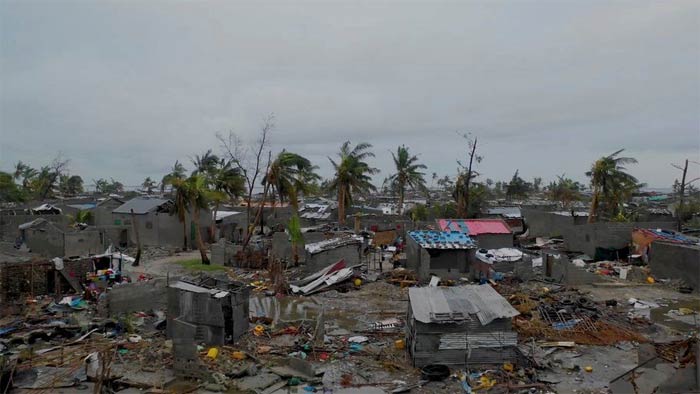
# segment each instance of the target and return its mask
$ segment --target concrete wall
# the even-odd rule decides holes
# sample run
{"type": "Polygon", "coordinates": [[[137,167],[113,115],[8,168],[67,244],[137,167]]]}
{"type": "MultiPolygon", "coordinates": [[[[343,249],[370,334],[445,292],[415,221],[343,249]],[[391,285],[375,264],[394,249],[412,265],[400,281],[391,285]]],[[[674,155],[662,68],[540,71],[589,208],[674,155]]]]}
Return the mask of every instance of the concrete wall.
{"type": "Polygon", "coordinates": [[[595,283],[604,281],[603,277],[594,273],[589,272],[583,268],[577,267],[571,263],[565,254],[553,251],[543,254],[543,267],[546,274],[546,270],[548,258],[551,265],[551,277],[556,281],[567,285],[574,286],[595,283]]]}
{"type": "Polygon", "coordinates": [[[106,248],[104,235],[101,230],[91,229],[87,229],[82,231],[70,232],[64,233],[64,256],[68,257],[79,256],[84,256],[94,254],[99,254],[104,252],[106,248]]]}
{"type": "Polygon", "coordinates": [[[528,209],[522,209],[523,214],[529,227],[530,236],[564,236],[564,245],[568,250],[581,252],[593,257],[597,247],[613,249],[619,249],[631,244],[631,233],[634,228],[651,228],[674,229],[674,223],[666,221],[650,222],[599,222],[588,224],[586,217],[573,217],[554,214],[550,212],[528,209]]]}
{"type": "Polygon", "coordinates": [[[559,215],[536,209],[527,209],[523,208],[521,211],[529,230],[529,236],[535,237],[542,236],[546,237],[561,236],[564,230],[572,226],[577,223],[582,224],[586,222],[588,218],[578,217],[574,217],[559,215]]]}
{"type": "Polygon", "coordinates": [[[308,273],[316,272],[323,268],[340,260],[344,259],[347,266],[359,264],[361,263],[361,244],[351,244],[313,254],[306,252],[306,261],[303,270],[308,273]]]}
{"type": "Polygon", "coordinates": [[[492,249],[504,248],[509,247],[513,247],[514,242],[514,238],[512,234],[482,234],[472,237],[472,238],[476,240],[479,248],[492,249]]]}
{"type": "Polygon", "coordinates": [[[108,316],[114,316],[125,313],[142,311],[147,312],[153,310],[165,310],[167,306],[167,283],[166,279],[157,278],[149,281],[132,283],[115,286],[107,293],[106,312],[108,316]]]}
{"type": "Polygon", "coordinates": [[[24,230],[25,236],[25,243],[33,253],[37,253],[45,257],[64,257],[64,241],[63,232],[50,225],[48,225],[41,228],[32,228],[24,230]]]}
{"type": "Polygon", "coordinates": [[[218,242],[211,244],[211,264],[216,265],[235,266],[235,256],[238,251],[242,246],[234,244],[221,238],[218,242]]]}
{"type": "Polygon", "coordinates": [[[633,229],[638,227],[643,228],[651,228],[674,229],[674,223],[670,222],[599,222],[595,223],[571,226],[562,230],[561,234],[564,238],[564,246],[569,250],[582,252],[592,257],[595,255],[595,249],[598,247],[602,248],[615,249],[623,248],[631,243],[631,234],[633,229]]]}
{"type": "Polygon", "coordinates": [[[700,293],[700,247],[694,246],[690,246],[654,241],[651,246],[649,265],[652,275],[660,278],[681,279],[694,289],[695,293],[700,293]]]}

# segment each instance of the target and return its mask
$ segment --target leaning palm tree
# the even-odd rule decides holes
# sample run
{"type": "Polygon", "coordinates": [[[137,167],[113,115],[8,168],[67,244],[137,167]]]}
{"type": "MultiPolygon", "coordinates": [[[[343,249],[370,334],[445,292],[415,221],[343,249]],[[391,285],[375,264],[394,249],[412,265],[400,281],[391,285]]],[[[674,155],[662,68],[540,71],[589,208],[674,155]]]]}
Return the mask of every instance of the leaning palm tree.
{"type": "Polygon", "coordinates": [[[202,155],[197,155],[192,159],[192,163],[195,167],[192,174],[196,174],[200,175],[209,176],[216,173],[218,168],[221,161],[217,155],[213,154],[211,148],[202,155]]]}
{"type": "Polygon", "coordinates": [[[395,185],[399,195],[399,203],[398,212],[399,216],[403,213],[403,209],[406,186],[414,190],[418,189],[422,190],[426,189],[424,177],[425,174],[419,170],[428,168],[423,164],[419,164],[417,155],[411,156],[407,148],[403,144],[397,148],[396,154],[392,153],[393,160],[397,172],[390,176],[388,180],[395,185]]]}
{"type": "Polygon", "coordinates": [[[298,194],[301,193],[305,195],[309,192],[310,188],[314,181],[320,180],[320,177],[316,174],[317,166],[312,165],[310,161],[301,155],[283,150],[271,164],[262,181],[263,185],[269,183],[273,191],[278,197],[281,202],[287,201],[292,205],[294,212],[298,212],[298,194]]]}
{"type": "Polygon", "coordinates": [[[591,223],[597,221],[598,216],[602,204],[604,212],[609,214],[617,212],[621,203],[621,198],[630,194],[631,185],[638,185],[638,180],[633,176],[625,172],[626,169],[624,165],[637,163],[636,159],[629,157],[617,157],[625,149],[621,149],[611,154],[601,158],[594,162],[590,171],[586,172],[586,176],[590,177],[590,182],[592,190],[592,197],[588,222],[591,223]]]}
{"type": "Polygon", "coordinates": [[[176,190],[176,196],[180,195],[181,201],[176,198],[176,205],[179,203],[191,209],[191,219],[194,226],[196,243],[200,252],[202,263],[206,265],[210,264],[202,238],[200,228],[200,209],[207,209],[208,201],[208,195],[209,191],[203,177],[199,175],[193,175],[186,179],[179,179],[175,181],[174,186],[176,190]]]}
{"type": "Polygon", "coordinates": [[[370,157],[374,157],[374,154],[368,150],[373,146],[368,143],[359,143],[352,150],[350,141],[346,141],[341,147],[338,156],[341,158],[337,162],[329,157],[335,171],[335,174],[329,185],[330,189],[337,192],[338,206],[338,220],[341,225],[345,225],[345,212],[347,207],[352,204],[353,198],[353,194],[362,193],[366,193],[377,189],[371,182],[371,175],[379,173],[379,170],[368,165],[365,160],[370,157]]]}

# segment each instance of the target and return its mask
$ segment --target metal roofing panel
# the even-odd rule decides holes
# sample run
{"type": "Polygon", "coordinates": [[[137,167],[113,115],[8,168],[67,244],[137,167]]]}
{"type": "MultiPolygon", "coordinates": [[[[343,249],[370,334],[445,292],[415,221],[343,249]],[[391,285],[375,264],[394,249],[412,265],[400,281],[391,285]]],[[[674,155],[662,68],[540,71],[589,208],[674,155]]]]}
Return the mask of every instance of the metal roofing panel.
{"type": "Polygon", "coordinates": [[[447,288],[437,287],[409,288],[409,298],[413,316],[417,320],[424,323],[456,322],[468,319],[468,315],[476,314],[481,324],[486,325],[499,318],[510,318],[519,314],[508,302],[489,285],[466,285],[468,286],[451,287],[447,288]]]}
{"type": "Polygon", "coordinates": [[[113,210],[113,213],[130,213],[133,208],[134,214],[145,214],[158,207],[170,201],[171,200],[156,198],[137,197],[130,200],[113,210]]]}
{"type": "Polygon", "coordinates": [[[85,203],[81,204],[70,204],[66,206],[80,210],[88,210],[93,209],[97,206],[96,205],[95,203],[85,203]]]}
{"type": "Polygon", "coordinates": [[[501,215],[505,217],[512,218],[521,218],[522,214],[519,207],[493,207],[487,209],[487,213],[493,215],[501,215]]]}
{"type": "Polygon", "coordinates": [[[437,221],[439,226],[442,231],[458,231],[471,236],[474,236],[482,234],[510,234],[511,231],[507,224],[501,219],[438,219],[437,221]]]}
{"type": "Polygon", "coordinates": [[[454,231],[411,231],[408,235],[412,238],[422,247],[428,249],[466,249],[475,248],[476,246],[474,242],[469,236],[462,232],[454,231]]]}

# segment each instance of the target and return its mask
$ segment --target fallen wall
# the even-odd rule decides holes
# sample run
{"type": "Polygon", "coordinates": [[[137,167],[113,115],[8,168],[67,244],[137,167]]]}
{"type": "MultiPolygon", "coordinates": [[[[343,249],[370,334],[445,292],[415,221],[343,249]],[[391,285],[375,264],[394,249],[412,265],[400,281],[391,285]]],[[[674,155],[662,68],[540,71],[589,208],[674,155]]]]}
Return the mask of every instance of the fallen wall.
{"type": "Polygon", "coordinates": [[[167,280],[163,278],[158,278],[149,281],[132,283],[115,286],[107,293],[106,310],[107,315],[112,316],[132,312],[158,310],[165,310],[167,306],[167,280]]]}
{"type": "Polygon", "coordinates": [[[656,241],[651,244],[649,267],[653,276],[661,278],[681,279],[694,289],[695,293],[700,293],[700,247],[674,244],[665,242],[656,241]]]}

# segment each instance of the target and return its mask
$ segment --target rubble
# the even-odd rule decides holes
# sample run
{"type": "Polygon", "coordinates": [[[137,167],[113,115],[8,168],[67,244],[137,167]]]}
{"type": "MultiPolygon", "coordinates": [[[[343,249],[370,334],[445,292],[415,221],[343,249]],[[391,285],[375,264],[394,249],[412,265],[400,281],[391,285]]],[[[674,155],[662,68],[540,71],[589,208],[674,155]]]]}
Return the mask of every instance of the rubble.
{"type": "MultiPolygon", "coordinates": [[[[269,236],[261,234],[248,260],[215,276],[175,277],[122,268],[131,262],[130,254],[108,251],[87,260],[51,259],[1,265],[4,301],[0,330],[0,365],[15,389],[43,391],[64,389],[167,393],[195,391],[224,392],[247,390],[260,393],[305,392],[364,393],[451,393],[460,392],[567,393],[584,387],[593,392],[627,392],[632,381],[640,388],[692,387],[700,306],[696,295],[679,292],[680,284],[655,277],[641,259],[595,261],[580,252],[567,251],[559,239],[519,239],[526,248],[507,244],[482,247],[476,238],[451,228],[463,222],[446,220],[442,226],[455,232],[386,230],[394,244],[381,246],[371,240],[372,232],[338,237],[335,231],[329,240],[305,245],[311,258],[296,266],[266,253],[269,236]],[[59,286],[50,286],[45,273],[61,277],[59,286]],[[43,270],[41,278],[31,277],[33,271],[43,270]],[[13,275],[33,281],[12,280],[13,275]]],[[[481,232],[483,242],[495,242],[512,233],[488,228],[505,223],[500,219],[494,222],[464,221],[481,232]]],[[[141,258],[146,266],[155,258],[176,252],[167,248],[145,248],[141,258]]]]}

